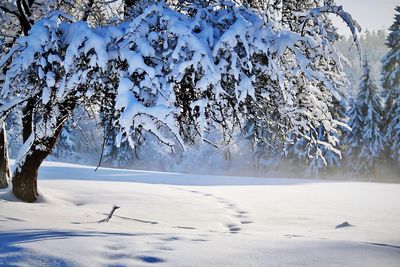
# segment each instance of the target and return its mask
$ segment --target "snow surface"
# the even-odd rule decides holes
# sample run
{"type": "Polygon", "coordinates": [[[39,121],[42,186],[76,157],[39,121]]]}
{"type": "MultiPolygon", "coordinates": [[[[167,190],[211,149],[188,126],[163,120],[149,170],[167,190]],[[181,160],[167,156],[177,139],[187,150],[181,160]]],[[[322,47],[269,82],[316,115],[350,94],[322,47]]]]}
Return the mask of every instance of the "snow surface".
{"type": "Polygon", "coordinates": [[[93,167],[51,162],[45,162],[40,171],[40,201],[30,204],[17,201],[9,191],[0,189],[0,266],[253,266],[400,266],[400,184],[387,184],[352,182],[337,182],[314,180],[211,176],[110,169],[102,168],[95,172],[93,167]],[[98,223],[107,216],[114,204],[121,206],[108,223],[98,223]]]}

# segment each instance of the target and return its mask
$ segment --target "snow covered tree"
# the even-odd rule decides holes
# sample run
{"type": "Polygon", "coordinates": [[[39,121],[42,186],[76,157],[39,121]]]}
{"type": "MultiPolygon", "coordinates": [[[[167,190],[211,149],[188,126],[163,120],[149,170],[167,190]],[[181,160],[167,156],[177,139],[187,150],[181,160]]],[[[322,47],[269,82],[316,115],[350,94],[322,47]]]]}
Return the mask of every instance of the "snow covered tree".
{"type": "Polygon", "coordinates": [[[364,73],[361,80],[357,97],[349,112],[350,121],[348,126],[352,127],[352,131],[349,135],[347,143],[349,147],[347,153],[348,159],[351,159],[351,166],[354,171],[361,174],[373,174],[377,169],[377,164],[381,158],[383,150],[382,116],[382,107],[379,89],[375,81],[371,75],[370,68],[366,59],[363,66],[364,70],[364,73]]]}
{"type": "MultiPolygon", "coordinates": [[[[145,6],[141,13],[126,23],[89,28],[87,22],[75,21],[64,14],[55,12],[33,25],[29,35],[18,39],[2,90],[0,111],[2,119],[11,109],[19,108],[24,111],[23,130],[24,144],[16,163],[16,169],[13,175],[13,192],[17,197],[26,201],[34,201],[37,197],[37,175],[41,162],[50,154],[67,120],[71,118],[76,108],[88,110],[101,110],[103,120],[110,120],[113,128],[119,130],[115,141],[117,148],[126,141],[133,149],[139,145],[141,136],[151,134],[162,144],[171,149],[205,141],[205,133],[218,129],[223,133],[224,142],[228,142],[246,121],[257,121],[277,132],[276,138],[284,143],[288,135],[303,137],[310,146],[321,145],[333,151],[336,141],[332,136],[340,123],[331,116],[330,107],[341,81],[336,79],[330,68],[320,68],[316,61],[335,62],[334,54],[330,53],[329,43],[323,41],[326,35],[304,35],[289,30],[250,9],[230,3],[206,6],[193,5],[190,13],[177,11],[164,2],[145,6]],[[321,141],[318,129],[323,124],[326,141],[321,141]]],[[[307,20],[318,21],[319,14],[332,12],[340,15],[354,28],[348,14],[338,7],[331,6],[314,9],[301,15],[307,20]]]]}
{"type": "Polygon", "coordinates": [[[384,93],[386,98],[385,104],[384,123],[386,134],[385,136],[387,151],[391,157],[397,164],[400,163],[400,5],[396,9],[395,21],[390,28],[390,33],[387,38],[386,44],[390,50],[385,56],[382,61],[382,85],[384,89],[384,93]]]}
{"type": "MultiPolygon", "coordinates": [[[[323,124],[315,126],[314,133],[317,137],[319,142],[312,145],[306,140],[299,139],[309,137],[291,136],[293,145],[286,146],[287,156],[298,162],[302,169],[305,162],[309,165],[306,172],[319,175],[323,171],[337,167],[340,163],[341,155],[338,149],[340,147],[342,134],[345,127],[345,110],[346,96],[345,91],[349,86],[348,82],[343,72],[343,59],[340,54],[336,49],[335,44],[339,37],[330,19],[325,12],[319,13],[320,11],[325,9],[341,16],[344,21],[353,21],[350,15],[346,14],[339,8],[334,6],[332,1],[284,1],[281,8],[282,18],[282,24],[286,27],[302,35],[314,38],[321,38],[325,44],[322,58],[318,53],[312,61],[314,68],[324,72],[332,83],[329,91],[334,94],[329,95],[331,103],[328,108],[331,115],[338,125],[335,131],[332,131],[323,124]],[[326,147],[326,143],[335,144],[336,150],[326,147]]],[[[357,31],[358,26],[355,22],[350,28],[352,32],[357,31]]],[[[308,84],[304,83],[303,86],[307,91],[308,84]]],[[[317,83],[315,87],[321,87],[317,83]]]]}
{"type": "MultiPolygon", "coordinates": [[[[76,133],[74,136],[74,132],[73,121],[71,120],[65,123],[62,130],[58,140],[57,144],[52,152],[52,157],[53,157],[60,160],[65,160],[63,161],[73,158],[77,159],[76,160],[80,158],[77,147],[78,140],[76,140],[77,136],[76,133]]],[[[82,142],[86,142],[83,140],[79,141],[82,142]]]]}
{"type": "Polygon", "coordinates": [[[347,146],[346,149],[346,153],[345,158],[349,160],[350,167],[354,170],[359,173],[366,169],[365,163],[359,161],[358,155],[360,155],[363,144],[362,137],[362,130],[364,129],[363,118],[360,108],[356,99],[355,101],[352,97],[349,101],[348,119],[348,124],[351,128],[351,131],[348,131],[346,134],[347,137],[345,141],[347,146]]]}

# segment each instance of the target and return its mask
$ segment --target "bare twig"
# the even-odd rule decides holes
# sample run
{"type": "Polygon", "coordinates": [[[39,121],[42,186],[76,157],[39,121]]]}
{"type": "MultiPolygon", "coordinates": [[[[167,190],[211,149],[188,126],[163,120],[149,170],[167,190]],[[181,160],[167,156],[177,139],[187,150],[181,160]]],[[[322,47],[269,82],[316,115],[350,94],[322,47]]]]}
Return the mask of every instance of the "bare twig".
{"type": "Polygon", "coordinates": [[[112,128],[104,135],[102,144],[101,153],[98,165],[97,166],[95,169],[96,172],[98,169],[101,165],[104,153],[105,144],[109,135],[111,132],[112,128]]]}
{"type": "Polygon", "coordinates": [[[208,144],[216,148],[217,149],[219,149],[218,145],[217,145],[209,140],[205,138],[203,138],[203,141],[208,144]]]}

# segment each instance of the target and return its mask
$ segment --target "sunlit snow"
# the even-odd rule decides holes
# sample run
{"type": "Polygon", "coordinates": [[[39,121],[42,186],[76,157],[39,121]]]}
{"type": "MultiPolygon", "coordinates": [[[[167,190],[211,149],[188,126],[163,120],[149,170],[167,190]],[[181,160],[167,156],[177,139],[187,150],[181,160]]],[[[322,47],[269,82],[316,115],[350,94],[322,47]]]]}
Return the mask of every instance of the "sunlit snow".
{"type": "Polygon", "coordinates": [[[0,190],[0,265],[37,266],[222,266],[398,266],[400,259],[400,184],[385,184],[354,182],[337,182],[317,180],[256,178],[242,177],[207,176],[100,168],[96,173],[92,167],[61,163],[45,162],[40,173],[40,200],[33,204],[19,202],[6,190],[0,190]],[[120,206],[108,223],[98,222],[106,218],[113,205],[120,206]],[[349,227],[336,227],[341,224],[349,227]]]}

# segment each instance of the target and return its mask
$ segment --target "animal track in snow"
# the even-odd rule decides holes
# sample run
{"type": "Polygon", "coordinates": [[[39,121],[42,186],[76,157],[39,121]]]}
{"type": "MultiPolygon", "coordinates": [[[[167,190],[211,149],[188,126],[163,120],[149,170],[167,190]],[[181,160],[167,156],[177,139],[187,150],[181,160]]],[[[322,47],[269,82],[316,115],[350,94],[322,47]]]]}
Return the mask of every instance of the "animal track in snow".
{"type": "Polygon", "coordinates": [[[210,193],[201,192],[196,190],[187,190],[191,193],[198,195],[200,195],[207,198],[211,198],[213,199],[222,206],[225,211],[227,211],[232,214],[232,218],[234,222],[238,222],[237,223],[225,224],[228,229],[229,233],[234,234],[240,233],[239,232],[243,229],[238,226],[239,225],[247,225],[253,223],[253,221],[249,219],[248,212],[244,210],[238,208],[238,206],[234,203],[233,203],[222,197],[216,196],[210,193]]]}
{"type": "Polygon", "coordinates": [[[144,256],[140,256],[134,257],[137,259],[142,261],[146,263],[161,263],[166,261],[161,258],[153,256],[148,256],[142,255],[144,256]]]}
{"type": "Polygon", "coordinates": [[[169,237],[161,238],[162,241],[177,241],[182,239],[181,237],[177,236],[171,236],[169,237]]]}
{"type": "Polygon", "coordinates": [[[235,224],[228,224],[226,225],[229,230],[231,234],[237,234],[240,230],[241,232],[241,228],[239,227],[235,224]]]}
{"type": "Polygon", "coordinates": [[[191,230],[195,230],[196,228],[195,227],[181,226],[174,226],[174,228],[182,229],[191,230]]]}

